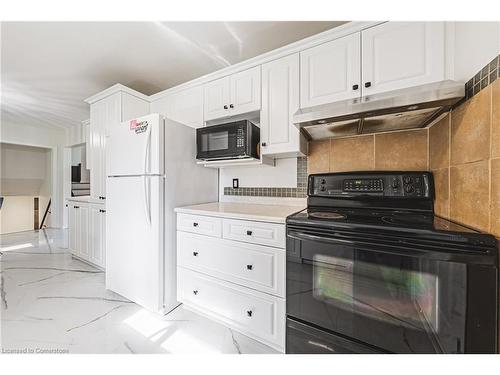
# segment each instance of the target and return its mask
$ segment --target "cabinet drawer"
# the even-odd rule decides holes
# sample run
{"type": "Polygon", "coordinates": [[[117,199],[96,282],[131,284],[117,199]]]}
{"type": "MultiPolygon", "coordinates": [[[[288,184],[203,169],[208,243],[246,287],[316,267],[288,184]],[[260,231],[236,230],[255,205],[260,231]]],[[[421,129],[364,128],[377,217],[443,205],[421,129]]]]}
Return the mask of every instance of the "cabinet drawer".
{"type": "Polygon", "coordinates": [[[285,300],[280,298],[261,293],[207,276],[178,266],[178,300],[187,306],[195,309],[206,315],[217,319],[243,333],[282,351],[284,347],[285,319],[285,300]]]}
{"type": "Polygon", "coordinates": [[[222,227],[221,219],[220,218],[205,216],[177,213],[177,230],[193,233],[206,235],[214,237],[221,237],[222,231],[221,227],[222,227]]]}
{"type": "Polygon", "coordinates": [[[285,248],[285,224],[279,224],[240,220],[223,219],[223,236],[224,238],[233,240],[281,248],[285,248]]]}
{"type": "Polygon", "coordinates": [[[177,259],[178,265],[197,271],[261,291],[284,297],[285,273],[285,250],[257,245],[247,244],[221,239],[213,238],[177,231],[177,259]]]}

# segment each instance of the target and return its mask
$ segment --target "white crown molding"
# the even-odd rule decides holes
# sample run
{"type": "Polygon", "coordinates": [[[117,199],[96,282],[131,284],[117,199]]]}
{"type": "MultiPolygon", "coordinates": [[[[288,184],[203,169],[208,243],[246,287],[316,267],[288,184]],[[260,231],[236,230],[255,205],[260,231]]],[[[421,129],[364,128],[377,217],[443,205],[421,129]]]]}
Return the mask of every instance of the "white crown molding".
{"type": "Polygon", "coordinates": [[[149,96],[149,101],[152,102],[179,91],[203,84],[223,77],[229,75],[248,69],[297,52],[352,34],[388,21],[353,21],[323,32],[292,43],[249,59],[241,62],[205,75],[149,96]]]}
{"type": "Polygon", "coordinates": [[[151,100],[148,96],[121,84],[118,83],[88,98],[84,100],[87,104],[92,104],[109,96],[119,92],[124,92],[129,94],[138,98],[149,102],[151,100]]]}
{"type": "Polygon", "coordinates": [[[167,96],[186,89],[204,84],[211,81],[275,60],[336,39],[349,35],[380,24],[388,21],[354,21],[292,43],[249,59],[205,75],[186,82],[171,88],[159,92],[150,96],[145,95],[118,83],[86,99],[85,102],[91,104],[103,99],[118,92],[124,92],[149,102],[153,102],[167,96]]]}

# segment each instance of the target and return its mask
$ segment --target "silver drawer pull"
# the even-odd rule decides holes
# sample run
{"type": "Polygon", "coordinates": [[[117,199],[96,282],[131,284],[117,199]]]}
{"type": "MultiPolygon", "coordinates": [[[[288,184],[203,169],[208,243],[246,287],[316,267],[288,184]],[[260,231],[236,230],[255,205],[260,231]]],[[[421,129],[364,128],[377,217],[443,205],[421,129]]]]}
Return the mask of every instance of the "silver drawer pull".
{"type": "Polygon", "coordinates": [[[198,256],[198,252],[194,251],[193,254],[193,256],[198,256]]]}
{"type": "Polygon", "coordinates": [[[247,235],[251,236],[253,232],[251,230],[247,230],[246,233],[247,235]]]}
{"type": "Polygon", "coordinates": [[[196,222],[194,222],[193,225],[194,227],[198,227],[199,224],[196,222]]]}
{"type": "Polygon", "coordinates": [[[196,295],[198,294],[198,290],[193,290],[193,294],[196,295]]]}
{"type": "Polygon", "coordinates": [[[251,311],[253,310],[248,310],[247,312],[247,316],[250,317],[252,317],[253,312],[251,311]]]}
{"type": "Polygon", "coordinates": [[[246,266],[247,268],[247,270],[252,270],[253,269],[253,265],[250,264],[246,266]]]}

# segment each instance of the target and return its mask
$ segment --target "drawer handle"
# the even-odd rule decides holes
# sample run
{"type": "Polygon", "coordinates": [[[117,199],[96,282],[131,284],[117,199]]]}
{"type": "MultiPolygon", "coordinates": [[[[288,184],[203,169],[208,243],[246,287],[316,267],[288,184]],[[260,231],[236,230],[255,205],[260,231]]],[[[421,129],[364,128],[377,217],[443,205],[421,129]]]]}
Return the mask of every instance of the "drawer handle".
{"type": "Polygon", "coordinates": [[[247,235],[251,236],[253,232],[251,230],[247,230],[246,233],[247,235]]]}
{"type": "Polygon", "coordinates": [[[247,268],[247,270],[252,270],[253,269],[253,265],[250,265],[250,264],[246,266],[247,268]]]}
{"type": "Polygon", "coordinates": [[[198,290],[193,290],[193,294],[196,295],[198,294],[198,290]]]}
{"type": "Polygon", "coordinates": [[[250,317],[252,317],[253,312],[251,311],[253,310],[248,310],[247,312],[247,316],[250,317]]]}
{"type": "Polygon", "coordinates": [[[193,225],[194,227],[198,227],[199,224],[196,222],[194,222],[193,225]]]}
{"type": "Polygon", "coordinates": [[[194,251],[196,252],[193,252],[193,256],[196,256],[194,257],[198,256],[198,252],[194,251]]]}

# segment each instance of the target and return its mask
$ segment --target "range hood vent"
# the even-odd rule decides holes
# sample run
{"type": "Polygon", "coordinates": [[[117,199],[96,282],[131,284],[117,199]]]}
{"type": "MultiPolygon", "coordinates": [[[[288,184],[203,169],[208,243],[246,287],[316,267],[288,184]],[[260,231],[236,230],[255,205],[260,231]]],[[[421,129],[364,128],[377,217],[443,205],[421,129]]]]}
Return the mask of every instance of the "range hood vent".
{"type": "Polygon", "coordinates": [[[452,81],[442,81],[435,83],[347,100],[335,103],[322,105],[301,109],[294,114],[293,122],[309,140],[313,140],[342,137],[360,134],[367,134],[425,127],[435,120],[465,96],[465,87],[463,83],[452,81]]]}

